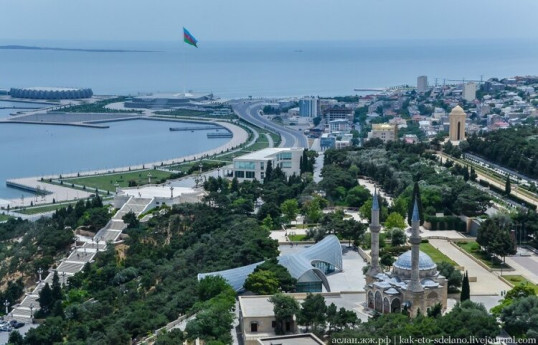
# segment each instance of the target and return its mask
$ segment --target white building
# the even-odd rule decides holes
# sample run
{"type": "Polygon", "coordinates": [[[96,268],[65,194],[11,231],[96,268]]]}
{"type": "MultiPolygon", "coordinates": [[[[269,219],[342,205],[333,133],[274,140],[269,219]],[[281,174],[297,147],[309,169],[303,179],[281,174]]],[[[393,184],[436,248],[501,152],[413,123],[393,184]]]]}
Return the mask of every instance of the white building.
{"type": "Polygon", "coordinates": [[[318,116],[318,98],[316,97],[306,97],[299,100],[299,115],[302,117],[308,117],[312,118],[318,116]]]}
{"type": "Polygon", "coordinates": [[[476,84],[472,82],[470,82],[463,85],[463,99],[464,99],[469,102],[471,102],[475,100],[476,98],[476,84]]]}
{"type": "Polygon", "coordinates": [[[423,93],[427,91],[428,89],[428,85],[427,76],[419,76],[417,79],[417,90],[419,93],[423,93]]]}
{"type": "Polygon", "coordinates": [[[246,180],[251,180],[256,179],[260,181],[264,180],[268,162],[270,161],[273,168],[280,167],[287,177],[295,174],[300,176],[300,160],[303,153],[303,148],[267,148],[265,149],[250,153],[233,159],[233,176],[237,178],[240,182],[246,180]]]}

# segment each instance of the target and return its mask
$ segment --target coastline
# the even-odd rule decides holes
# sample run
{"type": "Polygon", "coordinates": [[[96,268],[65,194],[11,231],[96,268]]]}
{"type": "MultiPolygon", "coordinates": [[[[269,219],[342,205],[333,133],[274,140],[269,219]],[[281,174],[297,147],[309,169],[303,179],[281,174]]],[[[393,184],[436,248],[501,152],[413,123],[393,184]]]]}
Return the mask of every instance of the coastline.
{"type": "MultiPolygon", "coordinates": [[[[119,167],[112,169],[104,169],[84,171],[76,173],[62,174],[62,178],[69,177],[80,177],[111,173],[127,172],[131,170],[152,169],[160,167],[161,163],[168,165],[197,159],[201,157],[221,153],[233,149],[247,141],[249,136],[246,130],[230,122],[210,120],[206,121],[200,121],[185,119],[165,119],[143,118],[148,120],[180,122],[199,122],[204,123],[211,122],[224,128],[231,132],[233,137],[224,144],[212,149],[197,153],[159,161],[148,162],[141,164],[119,167]]],[[[46,191],[51,193],[37,197],[33,196],[22,199],[5,199],[9,204],[10,208],[17,207],[28,207],[31,202],[34,206],[42,204],[49,204],[53,202],[58,202],[71,201],[89,197],[93,193],[84,191],[75,190],[71,188],[42,182],[40,178],[47,179],[54,179],[59,178],[59,174],[52,175],[10,179],[5,182],[13,184],[22,185],[25,189],[46,191]]]]}

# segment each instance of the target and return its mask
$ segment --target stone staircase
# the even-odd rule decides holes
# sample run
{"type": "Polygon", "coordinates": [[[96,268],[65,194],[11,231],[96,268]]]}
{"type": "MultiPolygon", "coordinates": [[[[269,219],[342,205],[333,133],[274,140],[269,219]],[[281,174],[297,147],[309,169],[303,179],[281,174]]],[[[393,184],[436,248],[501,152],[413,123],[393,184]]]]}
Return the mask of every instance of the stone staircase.
{"type": "MultiPolygon", "coordinates": [[[[131,197],[117,213],[112,218],[105,227],[98,231],[91,241],[87,241],[81,246],[76,248],[69,254],[67,258],[62,259],[55,271],[57,271],[62,285],[68,283],[68,278],[81,271],[86,263],[92,261],[97,252],[106,250],[107,243],[115,243],[126,226],[122,219],[123,216],[129,212],[134,212],[137,217],[148,207],[152,200],[147,198],[137,198],[131,197]]],[[[46,283],[52,284],[54,270],[49,270],[48,275],[35,287],[33,291],[25,296],[22,302],[14,307],[7,319],[14,319],[25,322],[32,322],[32,316],[39,308],[39,303],[37,300],[39,297],[39,293],[46,283]]]]}

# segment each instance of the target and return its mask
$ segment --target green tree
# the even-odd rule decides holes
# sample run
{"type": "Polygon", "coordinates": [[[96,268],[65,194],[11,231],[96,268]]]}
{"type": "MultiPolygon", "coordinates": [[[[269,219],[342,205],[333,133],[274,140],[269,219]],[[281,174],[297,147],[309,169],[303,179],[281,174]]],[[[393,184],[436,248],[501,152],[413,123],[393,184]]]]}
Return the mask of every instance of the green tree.
{"type": "Polygon", "coordinates": [[[495,317],[489,314],[483,305],[467,300],[457,304],[451,311],[439,319],[438,325],[444,332],[446,336],[450,336],[454,338],[468,339],[468,344],[480,344],[483,338],[495,338],[499,333],[499,328],[495,317]],[[476,340],[473,342],[471,336],[474,336],[476,340]]]}
{"type": "Polygon", "coordinates": [[[478,176],[474,168],[475,167],[471,167],[470,174],[470,178],[472,181],[476,181],[478,176]]]}
{"type": "Polygon", "coordinates": [[[52,294],[52,291],[48,283],[46,283],[39,293],[39,299],[38,299],[40,306],[41,312],[46,315],[50,312],[54,302],[54,298],[52,294]]]}
{"type": "Polygon", "coordinates": [[[127,224],[127,228],[131,229],[139,227],[140,223],[137,217],[133,211],[129,211],[129,212],[125,214],[122,218],[123,221],[127,224]]]}
{"type": "Polygon", "coordinates": [[[463,276],[461,293],[460,296],[460,301],[463,302],[470,299],[470,287],[468,275],[468,272],[465,272],[464,276],[463,276]]]}
{"type": "Polygon", "coordinates": [[[51,288],[52,292],[52,297],[54,301],[60,300],[61,302],[62,298],[62,289],[60,283],[58,272],[55,269],[53,276],[51,288]]]}
{"type": "Polygon", "coordinates": [[[244,286],[245,289],[259,295],[272,295],[278,292],[279,282],[276,275],[272,271],[259,270],[261,271],[254,272],[249,275],[245,281],[244,286]]]}
{"type": "Polygon", "coordinates": [[[272,230],[274,227],[273,219],[272,218],[270,214],[267,214],[265,218],[262,221],[262,226],[268,230],[272,230]]]}
{"type": "Polygon", "coordinates": [[[460,271],[456,269],[451,263],[447,262],[442,262],[437,265],[438,272],[442,275],[447,278],[449,289],[455,289],[459,288],[462,284],[463,277],[460,271]]]}
{"type": "Polygon", "coordinates": [[[294,292],[296,288],[297,280],[292,277],[287,268],[279,264],[277,258],[272,258],[259,265],[255,268],[254,272],[263,271],[261,270],[269,271],[273,272],[277,278],[279,287],[282,291],[287,292],[294,292]]]}
{"type": "Polygon", "coordinates": [[[528,296],[526,297],[518,298],[511,303],[510,305],[505,307],[501,312],[501,319],[504,323],[506,331],[512,336],[523,337],[534,339],[538,338],[538,296],[528,296]]]}
{"type": "Polygon", "coordinates": [[[508,175],[505,182],[505,193],[506,195],[510,195],[511,191],[511,185],[510,176],[508,175]]]}
{"type": "Polygon", "coordinates": [[[219,276],[208,276],[198,282],[198,296],[199,300],[204,301],[210,300],[212,298],[218,295],[228,287],[230,286],[223,277],[219,276]]]}
{"type": "Polygon", "coordinates": [[[20,334],[18,330],[15,330],[10,333],[8,341],[8,345],[23,345],[24,343],[22,335],[20,334]]]}
{"type": "Polygon", "coordinates": [[[388,267],[391,267],[393,264],[395,260],[394,256],[389,253],[386,253],[381,256],[380,261],[381,265],[388,267]]]}
{"type": "Polygon", "coordinates": [[[351,207],[361,207],[371,196],[371,195],[368,189],[364,187],[359,185],[352,188],[347,192],[346,200],[346,204],[351,207]]]}
{"type": "Polygon", "coordinates": [[[406,243],[406,236],[404,231],[396,228],[392,230],[391,244],[393,247],[400,246],[406,243]]]}
{"type": "Polygon", "coordinates": [[[283,202],[280,207],[282,213],[285,217],[287,222],[291,222],[295,220],[299,209],[297,200],[295,199],[288,199],[283,202]]]}
{"type": "Polygon", "coordinates": [[[404,229],[406,226],[405,220],[404,219],[400,214],[396,212],[391,212],[388,216],[384,224],[385,228],[390,229],[396,228],[400,229],[404,229]]]}
{"type": "Polygon", "coordinates": [[[300,310],[299,303],[292,297],[284,295],[279,293],[274,295],[270,297],[269,301],[274,305],[273,311],[275,316],[276,323],[275,334],[284,334],[292,329],[294,316],[298,314],[300,310]]]}
{"type": "Polygon", "coordinates": [[[307,332],[309,326],[313,326],[315,331],[319,326],[324,326],[326,319],[326,312],[327,308],[324,297],[319,294],[315,294],[308,293],[305,299],[301,305],[301,309],[297,317],[298,323],[307,326],[307,332]]]}

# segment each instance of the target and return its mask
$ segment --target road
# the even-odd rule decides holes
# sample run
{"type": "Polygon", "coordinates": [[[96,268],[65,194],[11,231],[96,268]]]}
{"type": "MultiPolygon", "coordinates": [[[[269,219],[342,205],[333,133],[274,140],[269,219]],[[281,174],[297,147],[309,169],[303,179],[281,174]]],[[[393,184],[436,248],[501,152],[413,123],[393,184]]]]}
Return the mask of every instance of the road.
{"type": "Polygon", "coordinates": [[[271,121],[259,115],[259,111],[263,109],[264,101],[253,101],[235,100],[230,103],[238,116],[244,120],[261,128],[266,128],[280,134],[282,139],[281,142],[280,147],[301,147],[308,148],[308,141],[306,137],[302,132],[278,125],[271,121]]]}

